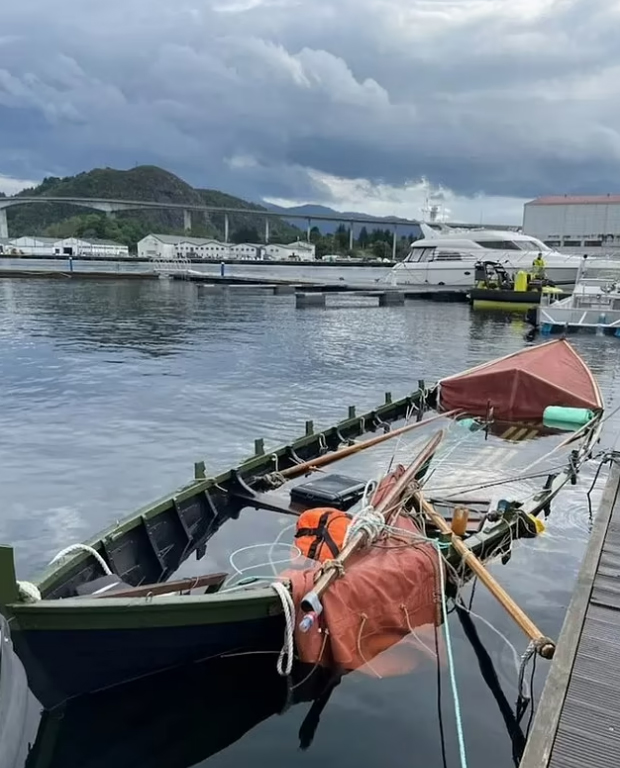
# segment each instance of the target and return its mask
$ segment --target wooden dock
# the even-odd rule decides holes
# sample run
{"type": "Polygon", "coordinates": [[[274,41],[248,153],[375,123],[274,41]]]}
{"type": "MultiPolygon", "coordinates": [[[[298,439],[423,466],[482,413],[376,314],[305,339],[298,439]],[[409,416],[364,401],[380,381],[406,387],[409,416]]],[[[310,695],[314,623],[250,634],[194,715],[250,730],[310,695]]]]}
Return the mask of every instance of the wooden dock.
{"type": "Polygon", "coordinates": [[[532,729],[519,768],[607,768],[616,762],[620,746],[620,456],[616,456],[593,527],[590,539],[558,642],[557,648],[537,710],[532,729]]]}

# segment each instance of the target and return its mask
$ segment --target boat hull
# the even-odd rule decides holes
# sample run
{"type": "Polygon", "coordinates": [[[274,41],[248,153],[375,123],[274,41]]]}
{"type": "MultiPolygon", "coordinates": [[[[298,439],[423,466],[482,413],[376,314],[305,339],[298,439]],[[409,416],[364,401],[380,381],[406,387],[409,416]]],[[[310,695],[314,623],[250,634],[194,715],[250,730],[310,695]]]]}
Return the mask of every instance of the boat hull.
{"type": "Polygon", "coordinates": [[[611,310],[607,308],[601,308],[585,309],[581,307],[577,308],[567,305],[553,304],[549,306],[540,305],[537,320],[542,333],[559,333],[564,331],[598,333],[604,335],[620,337],[620,310],[611,310]]]}
{"type": "MultiPolygon", "coordinates": [[[[475,279],[475,261],[415,263],[404,262],[394,267],[388,281],[397,286],[443,285],[458,287],[472,287],[475,279]]],[[[548,278],[557,285],[568,286],[574,285],[577,279],[579,269],[578,265],[546,266],[545,272],[548,278]]],[[[531,269],[531,259],[518,263],[508,263],[502,264],[510,275],[514,275],[518,270],[531,269]]]]}
{"type": "Polygon", "coordinates": [[[493,309],[513,311],[525,311],[530,307],[539,305],[541,296],[540,291],[519,291],[484,289],[472,289],[469,294],[471,303],[474,309],[493,309]]]}
{"type": "MultiPolygon", "coordinates": [[[[273,651],[275,656],[282,644],[284,624],[282,614],[215,624],[194,623],[179,626],[159,625],[149,615],[143,626],[129,627],[113,626],[122,617],[118,614],[109,618],[110,626],[88,629],[88,615],[76,617],[75,625],[54,629],[22,629],[14,633],[15,648],[29,672],[30,689],[45,708],[50,708],[68,699],[95,692],[179,666],[229,654],[273,651]]],[[[201,605],[201,613],[209,612],[209,606],[201,605]]]]}

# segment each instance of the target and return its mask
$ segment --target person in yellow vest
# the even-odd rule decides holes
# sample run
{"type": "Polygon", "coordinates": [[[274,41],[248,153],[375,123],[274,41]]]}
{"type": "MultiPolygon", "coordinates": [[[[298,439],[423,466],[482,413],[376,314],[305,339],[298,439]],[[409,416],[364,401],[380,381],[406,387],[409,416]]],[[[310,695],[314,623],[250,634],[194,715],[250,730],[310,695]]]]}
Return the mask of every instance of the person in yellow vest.
{"type": "Polygon", "coordinates": [[[538,279],[543,279],[545,276],[545,269],[546,265],[541,252],[540,251],[533,261],[532,265],[534,277],[538,279]]]}

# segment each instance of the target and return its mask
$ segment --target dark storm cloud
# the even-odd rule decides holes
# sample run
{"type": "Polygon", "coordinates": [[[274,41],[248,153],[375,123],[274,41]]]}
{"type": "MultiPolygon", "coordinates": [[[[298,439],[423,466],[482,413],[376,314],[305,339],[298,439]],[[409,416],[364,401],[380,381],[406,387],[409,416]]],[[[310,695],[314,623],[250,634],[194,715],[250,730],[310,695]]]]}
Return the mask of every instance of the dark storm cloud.
{"type": "Polygon", "coordinates": [[[4,0],[0,33],[0,174],[26,178],[72,173],[96,165],[126,166],[155,162],[178,172],[194,184],[221,188],[250,197],[328,198],[329,192],[312,171],[397,185],[424,176],[463,195],[482,194],[527,197],[551,191],[606,191],[616,187],[620,163],[618,84],[620,57],[615,40],[620,14],[613,0],[522,0],[516,4],[489,0],[142,0],[109,0],[104,4],[70,0],[4,0]]]}

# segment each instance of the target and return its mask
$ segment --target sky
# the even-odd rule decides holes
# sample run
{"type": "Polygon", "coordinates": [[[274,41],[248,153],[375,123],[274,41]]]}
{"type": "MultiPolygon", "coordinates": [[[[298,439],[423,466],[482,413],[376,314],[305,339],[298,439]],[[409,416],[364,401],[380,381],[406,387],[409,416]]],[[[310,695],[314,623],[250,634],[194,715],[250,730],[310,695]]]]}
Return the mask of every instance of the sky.
{"type": "Polygon", "coordinates": [[[620,18],[620,0],[104,0],[3,0],[0,21],[0,190],[10,194],[49,175],[66,176],[96,167],[130,168],[137,164],[156,164],[173,171],[193,185],[218,189],[250,199],[289,205],[312,202],[343,210],[419,218],[428,196],[440,206],[445,220],[519,223],[524,201],[545,194],[618,192],[620,188],[620,47],[616,44],[620,18]]]}

